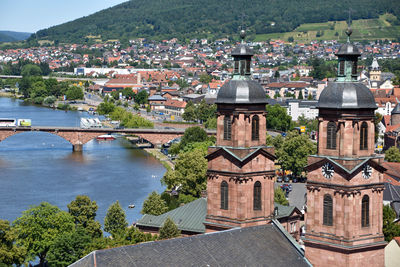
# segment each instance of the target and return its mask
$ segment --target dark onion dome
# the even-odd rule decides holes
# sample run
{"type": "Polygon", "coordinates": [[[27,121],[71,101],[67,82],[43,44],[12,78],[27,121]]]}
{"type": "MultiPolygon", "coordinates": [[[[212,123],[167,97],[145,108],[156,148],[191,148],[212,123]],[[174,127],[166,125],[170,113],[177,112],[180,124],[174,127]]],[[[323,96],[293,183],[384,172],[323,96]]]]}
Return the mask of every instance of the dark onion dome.
{"type": "Polygon", "coordinates": [[[233,49],[231,55],[234,56],[253,56],[254,54],[253,50],[246,45],[242,43],[233,49]]]}
{"type": "Polygon", "coordinates": [[[361,54],[356,46],[351,43],[344,43],[339,49],[335,55],[338,56],[347,56],[345,55],[354,56],[360,56],[361,54]]]}
{"type": "Polygon", "coordinates": [[[400,106],[398,102],[397,104],[393,109],[391,112],[391,115],[396,114],[400,114],[400,106]]]}
{"type": "Polygon", "coordinates": [[[224,84],[220,89],[218,93],[217,98],[215,103],[220,104],[265,104],[268,102],[266,96],[265,90],[263,88],[258,82],[251,80],[231,80],[224,84]]]}
{"type": "Polygon", "coordinates": [[[372,93],[364,84],[356,82],[331,82],[333,83],[328,83],[327,87],[322,91],[319,100],[318,104],[318,108],[343,109],[377,109],[377,106],[374,97],[372,93]]]}

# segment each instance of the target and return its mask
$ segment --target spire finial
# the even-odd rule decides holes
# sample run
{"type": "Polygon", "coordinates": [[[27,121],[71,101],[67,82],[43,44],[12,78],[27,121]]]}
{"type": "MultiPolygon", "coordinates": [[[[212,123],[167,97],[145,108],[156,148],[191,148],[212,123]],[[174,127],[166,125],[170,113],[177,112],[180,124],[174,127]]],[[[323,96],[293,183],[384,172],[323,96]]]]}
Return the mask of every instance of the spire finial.
{"type": "Polygon", "coordinates": [[[352,23],[351,16],[351,10],[352,12],[351,8],[349,8],[348,13],[348,22],[347,20],[348,27],[345,33],[346,33],[347,37],[347,42],[350,43],[350,37],[352,33],[351,24],[352,23]]]}
{"type": "Polygon", "coordinates": [[[244,43],[244,40],[246,36],[246,32],[243,28],[240,32],[240,34],[241,42],[244,43]]]}

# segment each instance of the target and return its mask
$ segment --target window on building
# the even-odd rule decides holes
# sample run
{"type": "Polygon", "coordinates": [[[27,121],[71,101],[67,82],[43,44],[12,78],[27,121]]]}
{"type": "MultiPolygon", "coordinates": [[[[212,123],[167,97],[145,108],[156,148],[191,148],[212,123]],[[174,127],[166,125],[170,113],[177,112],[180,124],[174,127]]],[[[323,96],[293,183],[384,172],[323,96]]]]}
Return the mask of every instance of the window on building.
{"type": "Polygon", "coordinates": [[[366,122],[363,122],[361,126],[360,133],[360,150],[367,150],[368,148],[368,126],[366,122]]]}
{"type": "Polygon", "coordinates": [[[352,75],[357,75],[357,61],[353,61],[352,70],[352,75]]]}
{"type": "Polygon", "coordinates": [[[228,210],[228,183],[225,181],[224,180],[221,184],[221,209],[228,210]]]}
{"type": "Polygon", "coordinates": [[[224,140],[231,140],[231,120],[229,116],[225,116],[224,119],[224,140]]]}
{"type": "Polygon", "coordinates": [[[329,122],[327,128],[327,149],[336,149],[336,134],[337,128],[335,123],[333,122],[329,122]]]}
{"type": "Polygon", "coordinates": [[[234,73],[239,73],[239,62],[240,61],[236,60],[234,62],[234,73]]]}
{"type": "Polygon", "coordinates": [[[254,115],[252,118],[252,138],[253,142],[255,140],[259,140],[259,119],[258,115],[254,115]]]}
{"type": "Polygon", "coordinates": [[[323,209],[323,224],[325,225],[332,226],[333,224],[333,204],[332,197],[328,194],[324,196],[323,209]]]}
{"type": "Polygon", "coordinates": [[[246,63],[244,59],[243,58],[240,62],[240,75],[244,75],[245,73],[245,65],[246,63]]]}
{"type": "Polygon", "coordinates": [[[252,61],[248,60],[246,62],[246,73],[250,73],[251,66],[251,62],[252,61]]]}
{"type": "Polygon", "coordinates": [[[368,195],[364,195],[362,199],[362,227],[368,227],[369,225],[369,197],[368,195]]]}
{"type": "Polygon", "coordinates": [[[345,63],[345,61],[340,61],[339,64],[339,75],[344,75],[345,63]]]}
{"type": "Polygon", "coordinates": [[[261,184],[258,180],[254,185],[254,192],[253,201],[253,209],[256,210],[261,210],[261,184]]]}

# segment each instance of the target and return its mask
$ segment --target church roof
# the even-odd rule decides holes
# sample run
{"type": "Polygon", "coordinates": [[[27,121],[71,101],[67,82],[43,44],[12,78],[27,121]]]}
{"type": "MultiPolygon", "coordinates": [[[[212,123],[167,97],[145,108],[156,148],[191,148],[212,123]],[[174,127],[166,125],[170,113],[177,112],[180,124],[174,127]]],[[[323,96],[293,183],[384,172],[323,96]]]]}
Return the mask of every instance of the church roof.
{"type": "Polygon", "coordinates": [[[205,227],[203,223],[205,219],[207,211],[207,200],[204,198],[200,198],[175,209],[165,213],[158,216],[146,214],[135,224],[140,228],[143,226],[160,228],[168,217],[172,219],[177,226],[179,230],[192,232],[199,233],[205,233],[205,227]]]}
{"type": "Polygon", "coordinates": [[[391,114],[400,114],[400,106],[398,102],[391,112],[391,114]]]}
{"type": "Polygon", "coordinates": [[[279,223],[274,220],[272,224],[243,228],[239,228],[195,236],[150,242],[134,245],[124,246],[116,248],[95,251],[70,266],[73,267],[90,267],[95,266],[99,267],[110,266],[258,266],[263,265],[280,267],[281,266],[311,266],[305,257],[303,252],[296,243],[284,230],[279,223]]]}
{"type": "Polygon", "coordinates": [[[318,108],[345,109],[376,109],[377,107],[374,97],[372,93],[364,84],[356,82],[331,82],[333,83],[328,83],[328,85],[322,92],[320,96],[318,104],[318,108]]]}
{"type": "Polygon", "coordinates": [[[344,43],[339,49],[336,54],[338,56],[360,56],[361,54],[356,46],[351,43],[344,43]]]}
{"type": "Polygon", "coordinates": [[[234,56],[253,56],[254,54],[253,50],[246,45],[245,44],[241,44],[239,45],[233,49],[231,55],[234,56]]]}
{"type": "Polygon", "coordinates": [[[224,84],[220,89],[218,93],[217,98],[215,103],[220,104],[265,104],[268,102],[266,96],[265,90],[263,88],[258,82],[251,80],[231,80],[224,84]]]}

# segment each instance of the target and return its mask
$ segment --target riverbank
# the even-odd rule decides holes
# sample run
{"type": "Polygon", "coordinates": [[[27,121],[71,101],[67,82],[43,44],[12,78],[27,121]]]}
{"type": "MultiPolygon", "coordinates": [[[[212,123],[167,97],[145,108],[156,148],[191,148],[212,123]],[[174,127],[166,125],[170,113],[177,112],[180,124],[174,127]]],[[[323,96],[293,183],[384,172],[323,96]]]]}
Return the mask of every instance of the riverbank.
{"type": "Polygon", "coordinates": [[[167,170],[174,169],[174,164],[167,156],[160,152],[160,150],[156,148],[144,148],[146,149],[142,149],[145,151],[156,158],[156,159],[160,161],[160,162],[167,170]]]}

